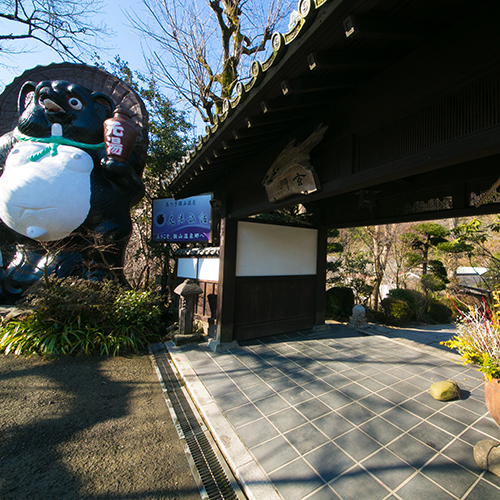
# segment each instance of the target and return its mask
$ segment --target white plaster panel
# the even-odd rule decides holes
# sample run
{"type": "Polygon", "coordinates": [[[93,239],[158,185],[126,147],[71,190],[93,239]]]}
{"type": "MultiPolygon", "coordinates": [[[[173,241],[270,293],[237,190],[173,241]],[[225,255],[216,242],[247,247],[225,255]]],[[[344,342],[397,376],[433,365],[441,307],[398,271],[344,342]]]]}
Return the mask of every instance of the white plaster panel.
{"type": "Polygon", "coordinates": [[[276,276],[299,275],[315,275],[317,260],[317,229],[302,228],[247,222],[238,222],[236,276],[276,276]]]}
{"type": "Polygon", "coordinates": [[[197,263],[198,259],[194,258],[179,258],[178,260],[177,277],[196,279],[197,277],[197,263]]]}
{"type": "Polygon", "coordinates": [[[218,281],[219,275],[219,258],[200,258],[198,266],[198,279],[204,281],[218,281]]]}

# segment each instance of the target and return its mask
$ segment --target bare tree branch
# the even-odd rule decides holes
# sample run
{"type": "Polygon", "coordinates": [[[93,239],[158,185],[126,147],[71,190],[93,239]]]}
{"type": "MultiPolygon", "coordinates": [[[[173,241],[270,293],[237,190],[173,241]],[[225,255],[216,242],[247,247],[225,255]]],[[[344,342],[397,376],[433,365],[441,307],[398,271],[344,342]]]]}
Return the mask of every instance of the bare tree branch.
{"type": "Polygon", "coordinates": [[[221,113],[224,99],[230,98],[236,84],[241,80],[241,76],[258,54],[263,54],[267,49],[267,44],[278,25],[287,19],[297,0],[270,0],[266,3],[259,0],[206,0],[205,4],[180,0],[142,0],[150,18],[139,17],[132,12],[126,13],[131,24],[148,42],[149,54],[144,54],[157,80],[173,91],[183,100],[196,108],[205,122],[213,123],[215,113],[221,113]]]}
{"type": "Polygon", "coordinates": [[[27,41],[31,40],[50,48],[60,55],[63,60],[68,59],[74,61],[83,62],[86,56],[92,55],[100,46],[100,39],[111,34],[104,23],[94,23],[93,16],[102,13],[102,0],[0,0],[0,49],[4,55],[18,53],[15,44],[22,40],[27,41]]]}

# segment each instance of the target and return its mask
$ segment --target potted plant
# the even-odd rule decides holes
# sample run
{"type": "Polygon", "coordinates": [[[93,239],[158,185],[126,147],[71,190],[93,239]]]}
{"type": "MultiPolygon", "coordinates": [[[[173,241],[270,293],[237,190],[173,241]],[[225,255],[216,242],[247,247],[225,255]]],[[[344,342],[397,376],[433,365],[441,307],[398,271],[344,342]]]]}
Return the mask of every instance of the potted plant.
{"type": "Polygon", "coordinates": [[[455,336],[442,344],[452,349],[456,349],[461,356],[464,364],[474,364],[485,376],[485,400],[487,408],[495,422],[500,426],[500,292],[493,292],[493,306],[489,308],[484,298],[482,306],[470,307],[468,312],[460,311],[460,318],[457,324],[457,332],[455,336]]]}

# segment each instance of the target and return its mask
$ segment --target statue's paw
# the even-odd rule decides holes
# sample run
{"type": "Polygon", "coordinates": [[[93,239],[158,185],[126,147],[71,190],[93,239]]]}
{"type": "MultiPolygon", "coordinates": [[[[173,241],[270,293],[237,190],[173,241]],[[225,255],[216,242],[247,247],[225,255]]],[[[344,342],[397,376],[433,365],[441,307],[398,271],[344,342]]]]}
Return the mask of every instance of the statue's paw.
{"type": "Polygon", "coordinates": [[[124,161],[120,161],[110,157],[106,157],[101,160],[101,166],[106,176],[115,178],[128,174],[128,163],[124,161]]]}

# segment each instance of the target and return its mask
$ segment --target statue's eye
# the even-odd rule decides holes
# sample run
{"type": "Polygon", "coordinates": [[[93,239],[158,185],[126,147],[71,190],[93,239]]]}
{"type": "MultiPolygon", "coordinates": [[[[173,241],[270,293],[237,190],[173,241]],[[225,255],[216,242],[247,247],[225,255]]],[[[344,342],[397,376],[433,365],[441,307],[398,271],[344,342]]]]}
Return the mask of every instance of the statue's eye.
{"type": "Polygon", "coordinates": [[[83,106],[82,102],[78,99],[74,97],[71,97],[68,101],[69,104],[72,109],[76,110],[80,110],[84,107],[83,106]]]}

